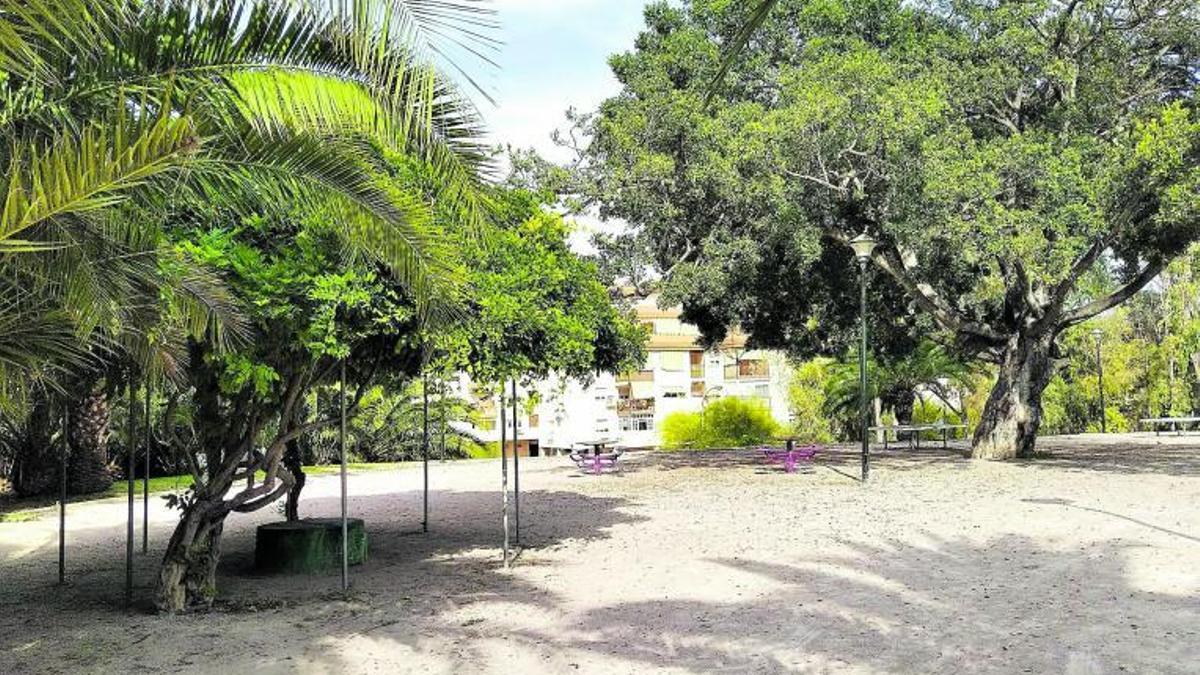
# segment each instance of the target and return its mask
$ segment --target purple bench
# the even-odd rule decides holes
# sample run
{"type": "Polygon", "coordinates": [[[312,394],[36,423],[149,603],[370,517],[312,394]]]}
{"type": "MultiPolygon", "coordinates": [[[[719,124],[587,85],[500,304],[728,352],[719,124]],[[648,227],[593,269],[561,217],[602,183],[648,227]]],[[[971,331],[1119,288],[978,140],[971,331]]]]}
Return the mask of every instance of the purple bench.
{"type": "Polygon", "coordinates": [[[768,461],[783,465],[786,473],[794,473],[799,463],[803,461],[813,461],[820,447],[813,445],[788,448],[761,448],[768,461]]]}

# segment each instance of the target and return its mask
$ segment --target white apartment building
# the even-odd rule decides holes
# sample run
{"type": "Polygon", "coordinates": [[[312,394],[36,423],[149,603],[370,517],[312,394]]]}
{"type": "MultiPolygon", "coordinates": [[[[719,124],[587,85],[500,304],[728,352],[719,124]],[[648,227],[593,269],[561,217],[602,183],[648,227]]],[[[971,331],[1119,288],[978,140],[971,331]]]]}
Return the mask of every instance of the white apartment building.
{"type": "MultiPolygon", "coordinates": [[[[716,348],[706,350],[698,344],[699,329],[681,321],[679,308],[659,309],[655,295],[636,303],[637,318],[650,330],[647,361],[641,370],[616,376],[604,374],[587,383],[553,377],[534,384],[535,404],[529,406],[529,390],[518,388],[518,451],[523,455],[539,455],[567,450],[584,441],[607,439],[625,447],[654,447],[660,444],[659,431],[665,418],[677,411],[700,411],[707,402],[728,396],[759,400],[768,406],[775,420],[787,425],[790,415],[787,393],[791,370],[783,353],[746,349],[746,336],[734,332],[716,348]]],[[[471,433],[485,442],[500,440],[498,399],[493,396],[476,399],[478,421],[471,433]]],[[[513,422],[509,403],[506,438],[512,439],[513,422]]],[[[470,391],[470,383],[464,377],[459,386],[460,395],[470,391]]]]}

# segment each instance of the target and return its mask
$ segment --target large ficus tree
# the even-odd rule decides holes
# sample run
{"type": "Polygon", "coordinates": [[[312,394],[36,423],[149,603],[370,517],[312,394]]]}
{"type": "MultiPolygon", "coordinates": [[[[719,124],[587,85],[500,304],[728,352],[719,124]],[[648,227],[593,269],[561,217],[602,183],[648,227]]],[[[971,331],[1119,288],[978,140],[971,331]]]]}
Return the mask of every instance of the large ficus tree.
{"type": "Polygon", "coordinates": [[[804,282],[814,276],[855,273],[844,253],[833,270],[830,253],[864,230],[882,242],[872,260],[911,312],[929,319],[939,339],[998,366],[998,378],[974,437],[974,456],[1001,459],[1031,452],[1041,416],[1040,397],[1051,376],[1059,333],[1131,298],[1200,235],[1200,118],[1194,94],[1200,69],[1200,9],[1193,0],[1093,0],[1010,2],[901,2],[897,0],[777,0],[758,8],[711,0],[695,0],[680,7],[659,2],[647,9],[647,26],[634,51],[613,57],[612,67],[625,88],[586,123],[592,137],[588,183],[610,214],[626,218],[653,244],[660,266],[673,268],[666,285],[690,315],[803,342],[828,312],[826,295],[809,293],[804,282]],[[800,283],[781,292],[781,268],[800,283]],[[730,45],[747,44],[738,58],[728,58],[730,45]],[[1094,277],[1117,279],[1107,286],[1088,282],[1094,277]]]}

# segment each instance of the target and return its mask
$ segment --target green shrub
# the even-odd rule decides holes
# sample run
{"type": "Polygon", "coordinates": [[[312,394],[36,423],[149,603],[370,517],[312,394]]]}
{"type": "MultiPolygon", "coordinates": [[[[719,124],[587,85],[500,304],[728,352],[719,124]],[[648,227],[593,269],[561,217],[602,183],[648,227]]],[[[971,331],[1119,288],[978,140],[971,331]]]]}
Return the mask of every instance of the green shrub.
{"type": "Polygon", "coordinates": [[[742,447],[766,442],[780,433],[780,428],[771,415],[768,407],[759,401],[749,401],[737,398],[723,398],[710,403],[703,412],[675,412],[666,418],[662,426],[662,441],[664,449],[742,447]]]}
{"type": "Polygon", "coordinates": [[[826,405],[826,384],[829,378],[828,366],[832,363],[832,359],[815,359],[798,365],[791,381],[788,392],[790,409],[794,420],[791,433],[803,442],[816,443],[828,443],[834,441],[833,422],[825,413],[826,405]]]}
{"type": "Polygon", "coordinates": [[[494,441],[482,444],[476,443],[463,444],[463,448],[468,456],[473,459],[482,459],[499,458],[501,455],[499,441],[494,441]]]}
{"type": "MultiPolygon", "coordinates": [[[[942,420],[947,424],[961,424],[959,415],[936,399],[923,399],[919,397],[915,400],[912,415],[912,424],[935,424],[942,420]]],[[[927,431],[922,433],[922,439],[941,439],[941,431],[927,431]]],[[[950,438],[965,437],[964,430],[958,429],[950,433],[950,438]]]]}

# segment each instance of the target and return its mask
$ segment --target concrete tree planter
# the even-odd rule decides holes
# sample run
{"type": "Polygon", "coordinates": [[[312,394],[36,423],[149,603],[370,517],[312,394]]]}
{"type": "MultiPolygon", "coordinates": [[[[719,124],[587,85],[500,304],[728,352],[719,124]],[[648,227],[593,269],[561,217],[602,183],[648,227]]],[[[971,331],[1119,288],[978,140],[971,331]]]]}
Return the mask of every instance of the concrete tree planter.
{"type": "MultiPolygon", "coordinates": [[[[271,523],[257,527],[255,559],[256,569],[268,573],[328,573],[339,569],[341,564],[341,521],[337,518],[319,518],[287,522],[271,523]]],[[[367,557],[367,541],[364,524],[361,519],[348,519],[349,564],[354,565],[364,562],[367,557]]]]}

